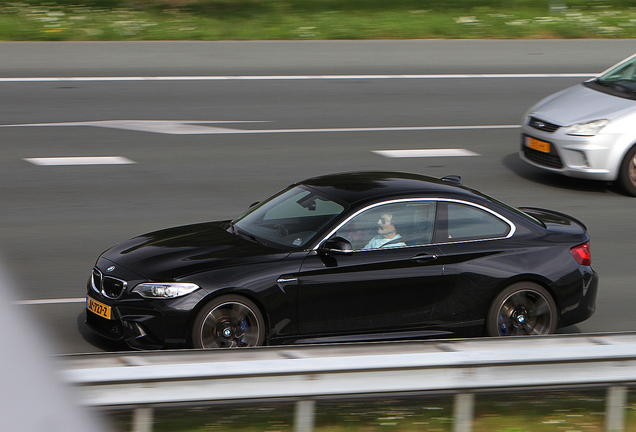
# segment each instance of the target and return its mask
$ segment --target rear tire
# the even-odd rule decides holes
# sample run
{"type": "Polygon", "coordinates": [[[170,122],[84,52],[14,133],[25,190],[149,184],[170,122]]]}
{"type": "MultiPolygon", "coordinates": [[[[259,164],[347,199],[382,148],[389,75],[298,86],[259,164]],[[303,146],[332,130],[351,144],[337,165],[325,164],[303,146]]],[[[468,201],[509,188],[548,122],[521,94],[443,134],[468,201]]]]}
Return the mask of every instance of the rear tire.
{"type": "Polygon", "coordinates": [[[636,196],[636,145],[629,150],[621,163],[618,179],[618,182],[624,191],[631,196],[636,196]]]}
{"type": "Polygon", "coordinates": [[[192,347],[197,348],[221,348],[250,347],[262,345],[265,338],[265,324],[262,316],[257,306],[249,300],[241,296],[235,295],[225,295],[216,298],[207,303],[197,315],[194,321],[192,331],[192,347]]]}
{"type": "Polygon", "coordinates": [[[557,322],[557,310],[556,305],[552,297],[546,289],[532,282],[521,282],[510,285],[500,292],[493,302],[489,310],[486,322],[487,335],[495,337],[529,335],[544,335],[552,333],[556,330],[557,322]]]}

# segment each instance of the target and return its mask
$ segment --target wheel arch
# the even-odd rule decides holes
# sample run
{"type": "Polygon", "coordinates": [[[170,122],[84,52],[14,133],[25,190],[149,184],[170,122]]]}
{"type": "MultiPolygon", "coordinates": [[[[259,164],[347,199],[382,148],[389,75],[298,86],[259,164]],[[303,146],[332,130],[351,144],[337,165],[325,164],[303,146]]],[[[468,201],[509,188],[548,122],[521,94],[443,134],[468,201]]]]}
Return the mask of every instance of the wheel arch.
{"type": "Polygon", "coordinates": [[[615,143],[608,157],[608,168],[612,171],[613,177],[611,181],[615,181],[619,180],[621,166],[624,159],[631,150],[636,147],[636,132],[628,135],[625,135],[615,143]]]}
{"type": "Polygon", "coordinates": [[[549,293],[553,296],[554,300],[558,303],[555,294],[554,285],[549,279],[544,276],[530,273],[525,273],[527,274],[522,274],[509,278],[506,282],[501,285],[500,290],[495,294],[497,294],[512,284],[520,282],[532,282],[542,286],[543,288],[547,289],[549,293]]]}
{"type": "Polygon", "coordinates": [[[521,274],[506,280],[505,282],[501,284],[498,290],[494,292],[490,299],[490,305],[496,299],[499,294],[510,286],[517,283],[524,282],[530,282],[538,285],[547,290],[556,306],[557,314],[557,327],[561,317],[561,313],[560,300],[556,293],[554,286],[550,280],[540,275],[527,273],[529,274],[521,274]]]}
{"type": "Polygon", "coordinates": [[[621,155],[618,161],[618,166],[617,170],[616,181],[618,185],[623,191],[629,195],[634,196],[636,195],[636,186],[633,180],[626,180],[624,176],[629,176],[629,172],[624,172],[624,164],[627,158],[632,152],[636,150],[636,140],[629,145],[621,155]]]}
{"type": "Polygon", "coordinates": [[[207,295],[200,300],[190,313],[187,320],[187,333],[186,335],[188,348],[192,348],[192,334],[194,321],[201,310],[211,301],[224,295],[234,295],[246,298],[256,305],[263,319],[265,326],[264,332],[265,330],[263,345],[269,345],[269,340],[270,318],[261,300],[251,292],[242,289],[238,287],[225,287],[208,293],[207,295]]]}

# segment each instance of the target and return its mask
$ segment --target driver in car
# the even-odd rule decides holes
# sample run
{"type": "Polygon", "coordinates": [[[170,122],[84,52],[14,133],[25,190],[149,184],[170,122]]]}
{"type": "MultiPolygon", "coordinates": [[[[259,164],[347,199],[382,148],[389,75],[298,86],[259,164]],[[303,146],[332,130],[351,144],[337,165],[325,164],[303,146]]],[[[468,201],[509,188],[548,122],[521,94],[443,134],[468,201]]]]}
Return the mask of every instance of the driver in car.
{"type": "Polygon", "coordinates": [[[372,238],[363,249],[373,249],[385,247],[407,246],[405,242],[401,240],[401,236],[397,231],[396,224],[399,225],[393,214],[389,213],[382,214],[377,223],[378,225],[378,235],[372,238]]]}

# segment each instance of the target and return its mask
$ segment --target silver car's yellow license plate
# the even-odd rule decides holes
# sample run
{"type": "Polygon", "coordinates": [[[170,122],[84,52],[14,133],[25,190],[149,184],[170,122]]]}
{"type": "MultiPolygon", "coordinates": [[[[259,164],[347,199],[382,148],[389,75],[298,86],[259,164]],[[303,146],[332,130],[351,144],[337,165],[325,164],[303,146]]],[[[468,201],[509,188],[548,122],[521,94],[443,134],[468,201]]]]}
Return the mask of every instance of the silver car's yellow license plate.
{"type": "Polygon", "coordinates": [[[530,137],[526,137],[526,146],[529,148],[545,153],[550,153],[550,143],[530,137]]]}

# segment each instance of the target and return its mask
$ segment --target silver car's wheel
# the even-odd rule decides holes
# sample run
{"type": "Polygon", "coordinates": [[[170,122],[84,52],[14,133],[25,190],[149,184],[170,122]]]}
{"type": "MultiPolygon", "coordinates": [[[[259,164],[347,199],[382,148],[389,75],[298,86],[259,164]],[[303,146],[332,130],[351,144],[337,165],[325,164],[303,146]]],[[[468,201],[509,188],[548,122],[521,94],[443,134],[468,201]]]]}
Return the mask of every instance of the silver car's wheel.
{"type": "Polygon", "coordinates": [[[625,191],[628,195],[636,196],[636,146],[628,151],[626,155],[621,164],[618,180],[620,184],[625,191]]]}
{"type": "Polygon", "coordinates": [[[511,285],[502,291],[494,300],[489,311],[486,324],[487,335],[495,336],[543,335],[552,333],[556,330],[557,320],[557,312],[555,303],[550,294],[542,286],[529,282],[522,282],[511,285]]]}
{"type": "Polygon", "coordinates": [[[264,320],[258,308],[254,303],[243,297],[232,295],[226,295],[213,300],[206,305],[198,314],[194,322],[192,332],[192,346],[196,348],[225,348],[258,346],[263,344],[265,332],[264,320]]]}

